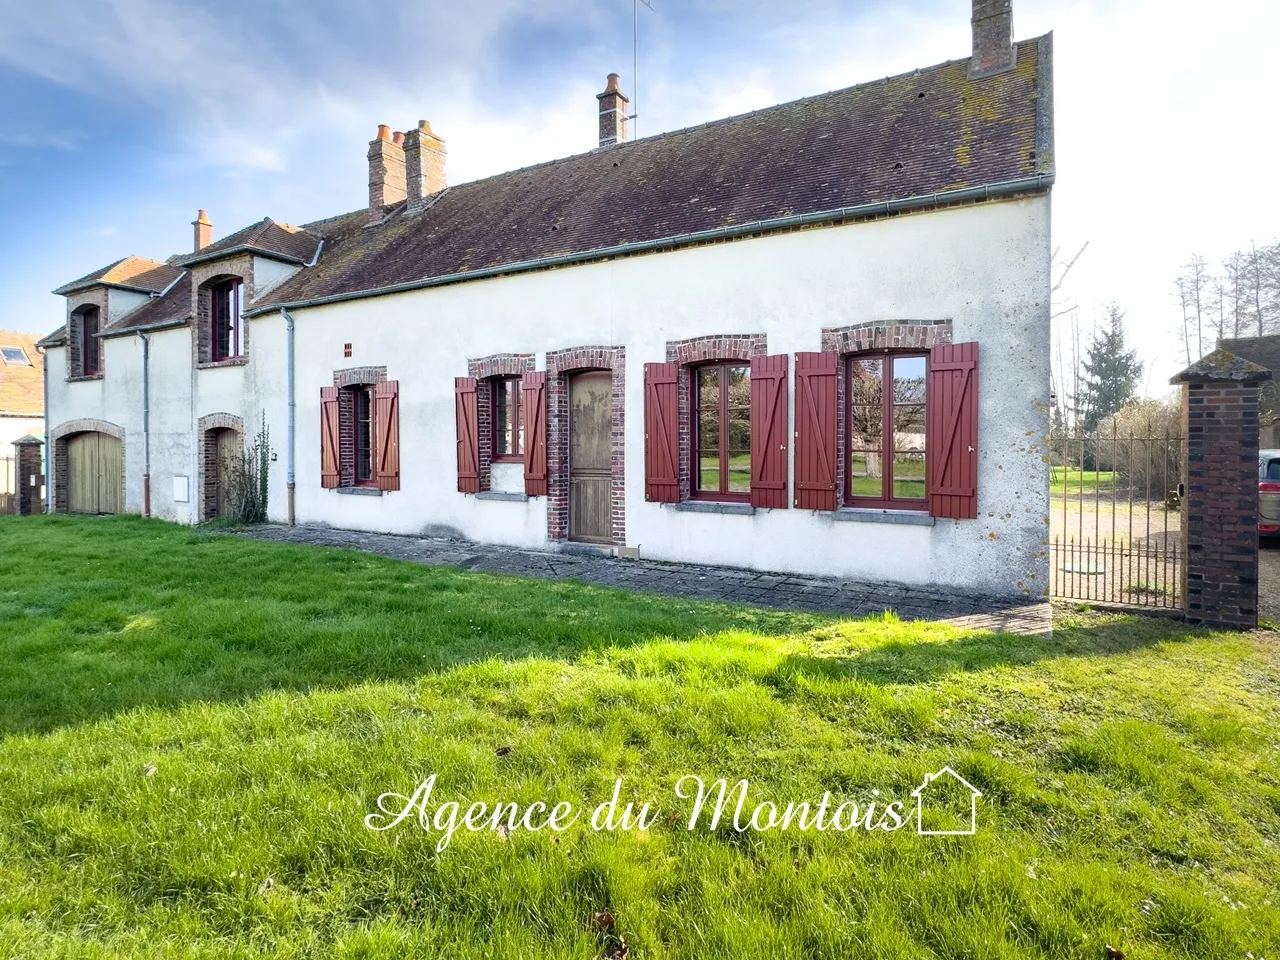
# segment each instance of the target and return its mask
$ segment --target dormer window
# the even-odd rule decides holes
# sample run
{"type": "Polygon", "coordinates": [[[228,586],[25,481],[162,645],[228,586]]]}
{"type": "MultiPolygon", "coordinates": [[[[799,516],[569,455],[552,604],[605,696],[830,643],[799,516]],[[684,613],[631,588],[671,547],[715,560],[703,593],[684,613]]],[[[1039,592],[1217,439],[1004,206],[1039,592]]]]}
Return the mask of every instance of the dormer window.
{"type": "Polygon", "coordinates": [[[97,335],[100,329],[100,309],[96,306],[89,306],[79,313],[75,331],[76,341],[79,348],[80,368],[77,375],[86,377],[97,376],[102,373],[101,352],[101,343],[97,335]]]}
{"type": "Polygon", "coordinates": [[[233,278],[217,284],[210,289],[211,328],[211,359],[216,362],[244,357],[241,310],[242,282],[239,278],[233,278]]]}

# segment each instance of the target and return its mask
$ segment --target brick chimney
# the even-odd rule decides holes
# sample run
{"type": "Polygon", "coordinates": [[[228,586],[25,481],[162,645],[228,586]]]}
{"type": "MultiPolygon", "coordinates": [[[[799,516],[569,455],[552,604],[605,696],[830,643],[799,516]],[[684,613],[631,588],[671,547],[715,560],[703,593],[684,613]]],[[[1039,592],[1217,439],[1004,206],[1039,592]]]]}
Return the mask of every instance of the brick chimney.
{"type": "Polygon", "coordinates": [[[370,222],[376,222],[382,219],[384,206],[404,200],[406,195],[405,159],[403,145],[403,134],[397,132],[394,140],[388,125],[379,125],[377,138],[370,142],[368,154],[369,166],[369,200],[370,222]]]}
{"type": "Polygon", "coordinates": [[[422,208],[430,196],[440,192],[447,186],[445,170],[446,152],[444,141],[434,133],[426,120],[420,120],[418,127],[405,135],[404,148],[408,209],[413,212],[422,208]]]}
{"type": "Polygon", "coordinates": [[[198,252],[208,246],[212,241],[212,234],[213,226],[205,209],[199,209],[197,218],[192,223],[194,230],[194,251],[198,252]]]}
{"type": "Polygon", "coordinates": [[[978,79],[1004,73],[1014,68],[1016,61],[1016,49],[1013,42],[1012,0],[973,0],[972,30],[973,34],[973,54],[969,70],[969,78],[978,79]]]}
{"type": "Polygon", "coordinates": [[[603,147],[626,142],[628,135],[628,113],[629,99],[619,89],[619,75],[611,72],[608,76],[606,90],[597,96],[599,103],[599,146],[603,147]]]}

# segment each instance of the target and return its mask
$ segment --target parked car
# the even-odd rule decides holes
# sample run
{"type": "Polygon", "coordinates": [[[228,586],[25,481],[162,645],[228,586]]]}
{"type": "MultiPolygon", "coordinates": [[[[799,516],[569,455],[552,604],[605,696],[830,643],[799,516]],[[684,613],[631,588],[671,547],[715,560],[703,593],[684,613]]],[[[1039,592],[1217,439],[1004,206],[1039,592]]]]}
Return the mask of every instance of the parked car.
{"type": "Polygon", "coordinates": [[[1259,509],[1257,530],[1260,537],[1280,537],[1280,449],[1265,449],[1259,451],[1259,509]]]}

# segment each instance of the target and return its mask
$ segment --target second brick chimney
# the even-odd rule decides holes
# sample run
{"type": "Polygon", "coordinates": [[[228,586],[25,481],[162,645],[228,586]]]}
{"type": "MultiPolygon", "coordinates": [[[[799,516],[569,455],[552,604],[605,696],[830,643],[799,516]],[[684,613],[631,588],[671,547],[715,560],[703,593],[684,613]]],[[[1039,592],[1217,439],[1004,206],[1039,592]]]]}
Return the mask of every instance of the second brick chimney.
{"type": "Polygon", "coordinates": [[[388,125],[379,125],[377,138],[370,142],[368,154],[369,168],[369,209],[371,223],[382,219],[384,206],[406,199],[405,153],[402,144],[404,135],[397,132],[394,141],[388,125]]]}
{"type": "Polygon", "coordinates": [[[194,230],[194,252],[198,252],[208,246],[212,241],[212,234],[213,226],[205,209],[199,209],[197,218],[192,223],[194,230]]]}
{"type": "Polygon", "coordinates": [[[422,208],[431,196],[445,189],[447,185],[445,171],[446,151],[443,139],[435,135],[427,121],[421,119],[417,128],[406,133],[404,143],[404,156],[406,171],[406,193],[408,208],[412,212],[422,208]]]}
{"type": "Polygon", "coordinates": [[[619,89],[619,75],[611,72],[608,76],[606,90],[597,96],[599,103],[599,146],[602,147],[626,142],[628,135],[628,113],[629,99],[619,89]]]}
{"type": "Polygon", "coordinates": [[[973,0],[972,30],[973,34],[973,53],[968,76],[974,80],[1010,71],[1016,65],[1016,48],[1013,43],[1012,0],[973,0]]]}

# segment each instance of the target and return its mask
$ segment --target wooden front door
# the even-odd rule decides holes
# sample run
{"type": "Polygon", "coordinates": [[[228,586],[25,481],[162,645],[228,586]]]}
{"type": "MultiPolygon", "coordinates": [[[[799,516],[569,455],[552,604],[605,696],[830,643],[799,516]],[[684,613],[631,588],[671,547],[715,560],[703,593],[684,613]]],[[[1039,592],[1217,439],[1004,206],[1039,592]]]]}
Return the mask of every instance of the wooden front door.
{"type": "Polygon", "coordinates": [[[611,443],[612,374],[606,371],[578,374],[570,380],[569,441],[569,536],[571,540],[599,543],[611,543],[611,488],[612,484],[611,443]]]}
{"type": "Polygon", "coordinates": [[[68,492],[68,508],[72,513],[113,514],[121,512],[123,508],[122,469],[122,445],[119,439],[98,432],[87,432],[71,436],[67,442],[68,492]]]}
{"type": "Polygon", "coordinates": [[[236,513],[233,493],[234,489],[234,478],[239,465],[241,445],[240,436],[235,430],[224,429],[217,432],[216,441],[215,516],[222,518],[233,518],[236,513]]]}

